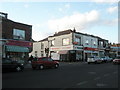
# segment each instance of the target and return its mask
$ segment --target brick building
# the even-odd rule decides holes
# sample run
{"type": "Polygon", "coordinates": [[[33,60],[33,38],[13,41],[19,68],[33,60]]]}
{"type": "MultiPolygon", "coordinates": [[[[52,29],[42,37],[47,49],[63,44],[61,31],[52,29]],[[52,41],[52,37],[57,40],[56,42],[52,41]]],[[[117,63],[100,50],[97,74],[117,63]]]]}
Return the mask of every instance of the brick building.
{"type": "Polygon", "coordinates": [[[1,38],[0,36],[0,41],[2,46],[1,49],[2,47],[2,52],[1,56],[4,58],[12,58],[14,60],[26,60],[28,59],[28,55],[32,50],[32,25],[29,25],[13,21],[7,18],[7,14],[5,13],[1,13],[0,11],[0,19],[2,28],[0,28],[0,33],[2,33],[1,38]]]}

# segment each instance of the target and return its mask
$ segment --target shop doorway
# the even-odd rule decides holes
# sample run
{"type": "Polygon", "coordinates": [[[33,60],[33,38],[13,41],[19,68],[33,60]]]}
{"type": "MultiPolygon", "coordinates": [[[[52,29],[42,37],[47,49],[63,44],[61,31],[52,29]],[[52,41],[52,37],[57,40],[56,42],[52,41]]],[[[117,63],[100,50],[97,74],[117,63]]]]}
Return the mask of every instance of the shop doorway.
{"type": "Polygon", "coordinates": [[[85,62],[87,62],[87,60],[91,55],[91,53],[85,53],[85,62]]]}
{"type": "Polygon", "coordinates": [[[69,61],[71,62],[75,62],[76,60],[76,51],[75,50],[71,50],[69,53],[69,61]]]}

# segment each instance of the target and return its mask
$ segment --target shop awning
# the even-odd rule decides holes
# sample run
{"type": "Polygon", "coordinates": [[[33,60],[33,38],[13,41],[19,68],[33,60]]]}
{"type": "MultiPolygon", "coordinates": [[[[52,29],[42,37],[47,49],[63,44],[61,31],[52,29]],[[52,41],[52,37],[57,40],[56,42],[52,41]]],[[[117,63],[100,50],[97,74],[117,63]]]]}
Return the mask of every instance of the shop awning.
{"type": "Polygon", "coordinates": [[[68,52],[68,50],[62,50],[64,51],[59,51],[58,54],[67,54],[68,52]]]}
{"type": "Polygon", "coordinates": [[[6,51],[13,52],[29,52],[29,49],[26,47],[14,46],[8,46],[7,44],[6,49],[6,51]]]}

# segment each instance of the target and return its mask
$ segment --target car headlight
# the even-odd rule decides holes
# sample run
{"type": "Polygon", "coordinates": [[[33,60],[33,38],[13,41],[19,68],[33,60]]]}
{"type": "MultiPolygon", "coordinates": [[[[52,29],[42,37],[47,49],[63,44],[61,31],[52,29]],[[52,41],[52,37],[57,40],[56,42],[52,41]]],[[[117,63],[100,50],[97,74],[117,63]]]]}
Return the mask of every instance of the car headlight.
{"type": "Polygon", "coordinates": [[[25,64],[20,64],[23,66],[25,64]]]}

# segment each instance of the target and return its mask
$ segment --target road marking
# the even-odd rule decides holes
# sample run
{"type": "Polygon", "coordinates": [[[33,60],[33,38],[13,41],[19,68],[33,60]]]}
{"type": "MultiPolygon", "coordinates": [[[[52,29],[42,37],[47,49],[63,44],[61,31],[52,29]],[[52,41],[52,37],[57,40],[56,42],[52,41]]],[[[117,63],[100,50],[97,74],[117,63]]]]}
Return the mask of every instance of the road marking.
{"type": "Polygon", "coordinates": [[[96,72],[87,72],[90,74],[96,74],[96,72]]]}
{"type": "Polygon", "coordinates": [[[104,74],[104,77],[111,75],[109,74],[104,74]]]}
{"type": "Polygon", "coordinates": [[[97,83],[96,86],[101,87],[106,86],[108,84],[97,83]]]}
{"type": "Polygon", "coordinates": [[[101,77],[97,77],[93,80],[99,80],[100,78],[101,77]]]}
{"type": "Polygon", "coordinates": [[[87,83],[89,81],[84,81],[77,84],[78,85],[82,85],[87,83]]]}

